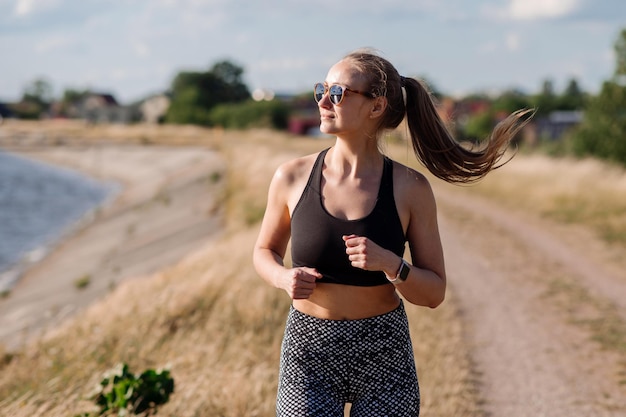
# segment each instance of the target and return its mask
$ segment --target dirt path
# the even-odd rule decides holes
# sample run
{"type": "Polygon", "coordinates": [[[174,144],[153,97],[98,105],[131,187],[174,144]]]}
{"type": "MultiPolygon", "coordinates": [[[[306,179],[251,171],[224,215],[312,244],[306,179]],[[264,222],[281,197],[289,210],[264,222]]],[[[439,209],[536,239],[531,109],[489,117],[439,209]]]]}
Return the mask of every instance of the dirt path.
{"type": "Polygon", "coordinates": [[[626,357],[624,350],[626,307],[626,273],[616,256],[613,263],[606,261],[611,255],[598,250],[602,245],[589,236],[583,242],[575,232],[563,232],[556,226],[528,217],[523,213],[513,213],[496,207],[463,191],[453,191],[443,187],[435,190],[440,212],[440,224],[451,290],[459,301],[473,360],[480,380],[485,414],[496,417],[539,416],[626,416],[626,357]]]}

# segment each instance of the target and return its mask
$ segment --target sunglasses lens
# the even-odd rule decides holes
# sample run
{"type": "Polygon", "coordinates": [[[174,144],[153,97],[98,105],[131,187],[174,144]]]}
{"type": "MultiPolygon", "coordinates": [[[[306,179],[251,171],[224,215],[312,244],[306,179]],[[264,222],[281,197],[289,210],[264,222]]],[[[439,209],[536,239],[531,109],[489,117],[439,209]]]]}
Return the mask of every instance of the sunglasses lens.
{"type": "Polygon", "coordinates": [[[329,87],[329,97],[332,103],[334,104],[338,104],[341,102],[343,95],[343,89],[341,86],[337,85],[333,85],[329,87]]]}
{"type": "Polygon", "coordinates": [[[317,102],[319,102],[323,98],[325,91],[324,85],[320,83],[316,83],[314,87],[314,97],[317,102]]]}

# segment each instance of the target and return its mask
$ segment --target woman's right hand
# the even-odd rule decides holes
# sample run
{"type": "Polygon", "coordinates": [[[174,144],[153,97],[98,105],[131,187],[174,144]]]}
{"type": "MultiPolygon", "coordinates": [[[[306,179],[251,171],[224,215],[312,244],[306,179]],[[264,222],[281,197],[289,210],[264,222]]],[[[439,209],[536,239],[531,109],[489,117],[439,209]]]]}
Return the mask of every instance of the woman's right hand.
{"type": "Polygon", "coordinates": [[[285,271],[279,278],[278,286],[287,292],[292,299],[308,299],[316,287],[316,280],[322,278],[322,275],[316,269],[307,267],[296,267],[298,268],[286,269],[285,271]]]}

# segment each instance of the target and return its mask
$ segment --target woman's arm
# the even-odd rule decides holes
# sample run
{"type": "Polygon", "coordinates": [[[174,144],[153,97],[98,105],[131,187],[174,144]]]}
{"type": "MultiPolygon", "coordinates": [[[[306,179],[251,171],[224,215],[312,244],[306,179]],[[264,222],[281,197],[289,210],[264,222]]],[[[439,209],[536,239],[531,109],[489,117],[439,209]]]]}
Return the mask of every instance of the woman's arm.
{"type": "Polygon", "coordinates": [[[253,263],[258,273],[268,284],[286,291],[292,299],[299,299],[308,298],[314,289],[316,281],[322,275],[312,268],[299,268],[287,269],[284,265],[284,258],[291,231],[290,226],[290,216],[288,203],[290,192],[294,183],[294,178],[289,165],[286,164],[278,168],[272,179],[269,189],[267,205],[260,232],[255,245],[253,255],[253,263]]]}
{"type": "MultiPolygon", "coordinates": [[[[398,280],[395,284],[398,291],[411,303],[434,308],[441,304],[445,298],[446,278],[443,251],[438,227],[436,202],[430,185],[425,177],[409,169],[413,174],[406,177],[408,182],[406,192],[403,198],[408,207],[410,215],[407,230],[407,238],[411,255],[410,271],[406,281],[402,282],[398,280]]],[[[389,275],[393,277],[400,265],[401,261],[398,257],[396,271],[389,275]]]]}

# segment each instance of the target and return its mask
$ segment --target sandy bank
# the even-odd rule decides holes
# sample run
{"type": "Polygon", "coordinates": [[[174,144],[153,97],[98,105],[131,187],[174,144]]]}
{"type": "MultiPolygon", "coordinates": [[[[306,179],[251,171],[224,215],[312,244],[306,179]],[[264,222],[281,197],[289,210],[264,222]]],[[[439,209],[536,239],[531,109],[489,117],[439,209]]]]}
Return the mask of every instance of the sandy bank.
{"type": "Polygon", "coordinates": [[[208,244],[219,229],[218,206],[224,166],[218,154],[204,147],[179,147],[106,144],[101,143],[96,146],[39,146],[18,152],[23,156],[79,170],[97,178],[116,181],[123,185],[123,190],[114,200],[98,210],[93,220],[59,243],[47,257],[26,272],[8,296],[0,299],[0,343],[10,349],[39,334],[44,329],[79,311],[104,295],[123,280],[150,274],[171,265],[202,245],[208,244]],[[80,282],[87,285],[80,289],[80,282]]]}

